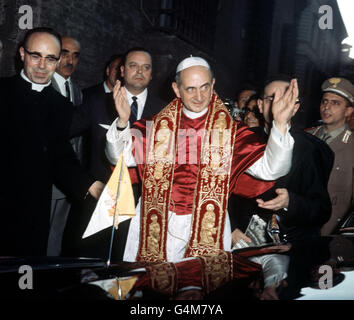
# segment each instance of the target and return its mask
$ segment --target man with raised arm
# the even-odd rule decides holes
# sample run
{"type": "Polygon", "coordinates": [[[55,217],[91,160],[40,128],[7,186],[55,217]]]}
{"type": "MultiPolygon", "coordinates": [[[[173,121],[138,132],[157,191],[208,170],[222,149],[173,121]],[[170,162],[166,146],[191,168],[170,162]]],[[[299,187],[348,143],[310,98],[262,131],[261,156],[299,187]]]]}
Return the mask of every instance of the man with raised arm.
{"type": "Polygon", "coordinates": [[[285,94],[281,98],[279,90],[275,93],[273,109],[274,123],[267,145],[262,144],[256,134],[232,119],[222,102],[214,91],[215,80],[210,67],[206,60],[198,57],[190,57],[185,59],[177,66],[176,79],[172,86],[177,97],[150,121],[143,119],[134,123],[131,130],[129,124],[130,108],[124,88],[117,82],[114,91],[114,99],[119,116],[107,132],[107,140],[106,153],[111,163],[115,163],[122,152],[128,166],[137,166],[142,185],[142,196],[136,208],[136,214],[131,223],[124,255],[124,261],[179,261],[184,258],[195,256],[207,256],[231,250],[231,229],[226,209],[229,195],[234,193],[247,197],[253,197],[265,191],[273,185],[272,181],[286,174],[291,166],[293,142],[287,123],[294,113],[298,90],[296,79],[292,80],[285,94]],[[160,232],[153,232],[158,228],[160,232]]]}

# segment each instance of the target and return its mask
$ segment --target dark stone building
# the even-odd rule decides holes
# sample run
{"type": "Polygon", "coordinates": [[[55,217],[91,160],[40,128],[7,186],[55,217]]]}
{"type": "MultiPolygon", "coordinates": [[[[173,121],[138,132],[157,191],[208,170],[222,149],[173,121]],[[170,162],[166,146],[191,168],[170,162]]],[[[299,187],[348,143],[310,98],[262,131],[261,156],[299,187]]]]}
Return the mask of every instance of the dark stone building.
{"type": "Polygon", "coordinates": [[[299,127],[307,127],[313,124],[319,117],[318,113],[320,96],[320,85],[326,78],[341,73],[341,42],[347,35],[336,0],[289,0],[285,1],[277,0],[255,0],[253,1],[235,1],[235,5],[242,3],[237,9],[242,11],[243,22],[241,28],[242,37],[239,42],[243,50],[238,56],[242,62],[239,66],[238,80],[237,87],[244,82],[254,83],[262,87],[267,77],[276,74],[286,74],[298,78],[302,105],[294,120],[299,127]],[[319,9],[324,5],[329,6],[331,10],[333,23],[331,29],[324,29],[320,27],[321,14],[319,9]]]}
{"type": "Polygon", "coordinates": [[[177,63],[182,59],[192,54],[203,56],[212,64],[216,78],[216,90],[222,98],[234,98],[238,89],[246,82],[253,82],[261,87],[268,76],[275,73],[286,73],[297,77],[301,88],[303,105],[295,120],[303,127],[310,125],[317,117],[320,84],[327,77],[337,74],[341,68],[341,42],[347,35],[335,0],[266,0],[103,0],[72,1],[66,0],[0,0],[0,39],[4,48],[1,53],[0,43],[0,76],[7,76],[16,73],[14,58],[17,54],[18,46],[26,31],[22,29],[19,22],[24,13],[20,13],[20,8],[24,5],[29,6],[33,13],[33,27],[42,26],[53,27],[61,33],[75,37],[81,42],[82,52],[79,65],[74,77],[83,88],[102,81],[104,64],[112,54],[121,53],[133,46],[143,46],[152,51],[154,63],[153,80],[151,84],[151,90],[167,100],[173,97],[171,83],[177,63]],[[330,5],[333,11],[333,29],[322,30],[318,24],[320,17],[319,8],[323,5],[330,5]]]}

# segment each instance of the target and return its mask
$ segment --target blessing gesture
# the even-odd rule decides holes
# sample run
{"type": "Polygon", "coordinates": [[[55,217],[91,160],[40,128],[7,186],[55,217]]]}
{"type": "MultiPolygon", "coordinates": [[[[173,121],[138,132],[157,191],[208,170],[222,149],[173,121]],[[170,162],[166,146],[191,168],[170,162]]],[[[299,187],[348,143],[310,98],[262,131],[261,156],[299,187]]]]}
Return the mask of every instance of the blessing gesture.
{"type": "Polygon", "coordinates": [[[298,109],[299,105],[297,100],[299,93],[297,81],[296,79],[292,79],[289,86],[283,95],[281,95],[281,91],[277,88],[275,92],[274,97],[272,108],[273,117],[276,127],[280,131],[284,136],[286,132],[287,124],[290,120],[296,113],[298,109]]]}
{"type": "Polygon", "coordinates": [[[119,118],[117,122],[117,126],[123,128],[127,126],[129,119],[131,110],[128,101],[127,97],[126,92],[123,86],[121,86],[121,83],[118,79],[113,89],[113,96],[115,105],[119,118]]]}

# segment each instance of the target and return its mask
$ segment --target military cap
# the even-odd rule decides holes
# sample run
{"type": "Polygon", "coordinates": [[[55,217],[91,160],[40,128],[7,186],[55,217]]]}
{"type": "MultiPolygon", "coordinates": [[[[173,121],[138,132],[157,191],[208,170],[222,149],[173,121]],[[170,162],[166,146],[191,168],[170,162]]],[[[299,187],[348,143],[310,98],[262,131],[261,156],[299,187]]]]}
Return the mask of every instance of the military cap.
{"type": "Polygon", "coordinates": [[[335,77],[327,79],[321,86],[323,92],[331,92],[336,94],[345,98],[352,104],[354,103],[354,85],[348,80],[344,78],[335,77]]]}

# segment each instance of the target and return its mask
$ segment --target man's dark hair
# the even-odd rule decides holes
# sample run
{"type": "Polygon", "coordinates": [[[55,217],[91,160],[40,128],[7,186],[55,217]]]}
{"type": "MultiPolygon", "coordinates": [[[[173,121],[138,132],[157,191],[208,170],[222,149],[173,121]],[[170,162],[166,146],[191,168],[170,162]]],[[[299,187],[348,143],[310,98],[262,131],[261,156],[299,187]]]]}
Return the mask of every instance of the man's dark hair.
{"type": "Polygon", "coordinates": [[[241,92],[245,91],[248,90],[246,91],[251,91],[258,92],[258,90],[257,86],[249,82],[247,82],[243,84],[242,85],[241,87],[237,92],[236,98],[237,100],[241,93],[241,92]]]}
{"type": "Polygon", "coordinates": [[[150,57],[150,58],[152,62],[152,56],[150,52],[146,48],[142,47],[135,47],[128,49],[124,54],[122,64],[123,65],[125,65],[126,59],[128,55],[132,52],[143,52],[147,53],[150,57]]]}
{"type": "MultiPolygon", "coordinates": [[[[103,71],[104,75],[103,77],[105,81],[107,78],[106,71],[107,67],[111,67],[110,66],[115,60],[120,59],[121,59],[121,61],[118,66],[118,70],[123,63],[124,54],[113,54],[105,64],[104,70],[103,71]]],[[[120,81],[120,71],[118,71],[118,77],[120,81]]]]}
{"type": "Polygon", "coordinates": [[[26,34],[22,42],[22,46],[27,49],[27,45],[30,38],[33,34],[38,33],[47,33],[55,37],[58,41],[60,45],[60,53],[61,51],[61,36],[58,32],[51,28],[47,27],[40,27],[29,30],[26,34]]]}
{"type": "Polygon", "coordinates": [[[250,102],[250,101],[254,100],[258,100],[260,97],[260,96],[256,91],[256,93],[250,96],[246,103],[246,107],[250,102]]]}

